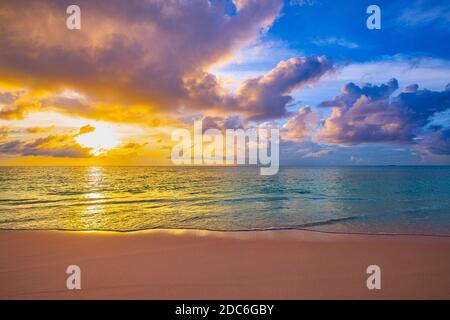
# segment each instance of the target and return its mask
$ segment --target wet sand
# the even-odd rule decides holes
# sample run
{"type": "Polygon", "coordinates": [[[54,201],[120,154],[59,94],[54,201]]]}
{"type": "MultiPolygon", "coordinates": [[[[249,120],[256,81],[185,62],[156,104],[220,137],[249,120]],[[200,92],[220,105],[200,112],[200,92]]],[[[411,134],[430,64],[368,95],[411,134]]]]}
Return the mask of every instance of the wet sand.
{"type": "Polygon", "coordinates": [[[307,231],[215,232],[205,231],[159,230],[126,233],[100,232],[30,231],[0,231],[0,299],[450,299],[450,237],[331,234],[307,231]],[[366,286],[366,268],[373,264],[381,266],[381,290],[368,290],[366,286]],[[81,269],[81,290],[66,290],[66,268],[70,265],[78,265],[81,269]]]}

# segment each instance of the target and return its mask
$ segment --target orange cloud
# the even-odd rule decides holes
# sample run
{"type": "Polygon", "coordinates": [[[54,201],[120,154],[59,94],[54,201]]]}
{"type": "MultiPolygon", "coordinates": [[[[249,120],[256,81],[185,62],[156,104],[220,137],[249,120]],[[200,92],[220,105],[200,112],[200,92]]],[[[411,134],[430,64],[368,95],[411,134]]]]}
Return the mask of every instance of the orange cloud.
{"type": "Polygon", "coordinates": [[[10,130],[10,128],[6,126],[2,126],[1,128],[0,126],[0,141],[4,140],[9,134],[10,130]]]}
{"type": "Polygon", "coordinates": [[[0,144],[0,153],[17,155],[28,156],[45,156],[61,158],[80,158],[91,157],[90,148],[85,148],[74,141],[72,136],[64,135],[51,135],[46,137],[37,139],[31,142],[27,142],[16,140],[0,144]]]}
{"type": "Polygon", "coordinates": [[[284,140],[301,141],[310,139],[312,133],[312,129],[318,125],[319,119],[318,113],[314,111],[309,107],[305,107],[298,110],[297,113],[290,118],[284,127],[282,133],[282,137],[284,140]]]}
{"type": "MultiPolygon", "coordinates": [[[[28,141],[18,139],[0,142],[0,153],[13,155],[30,156],[40,156],[60,158],[87,158],[92,156],[91,152],[92,148],[85,147],[79,144],[75,139],[78,136],[92,131],[96,129],[88,125],[80,128],[79,133],[73,134],[54,134],[28,141]]],[[[53,127],[42,128],[37,127],[33,128],[27,128],[27,132],[32,134],[46,132],[53,129],[53,127]]],[[[0,141],[2,140],[2,136],[6,137],[9,129],[0,128],[0,141]]]]}
{"type": "Polygon", "coordinates": [[[88,133],[95,131],[95,128],[92,126],[88,124],[89,125],[86,125],[80,128],[79,131],[78,135],[80,135],[88,133]]]}
{"type": "MultiPolygon", "coordinates": [[[[65,24],[67,3],[56,1],[29,1],[1,2],[0,37],[0,77],[31,91],[42,90],[55,93],[70,89],[79,93],[86,98],[55,99],[48,96],[38,101],[45,107],[52,107],[92,117],[114,110],[120,120],[129,117],[142,121],[142,116],[161,111],[174,110],[186,104],[188,95],[184,80],[206,69],[214,63],[228,56],[237,48],[249,43],[258,37],[261,29],[271,25],[280,12],[282,0],[240,0],[236,14],[228,15],[222,2],[196,1],[152,1],[130,0],[125,3],[121,0],[100,1],[92,0],[81,0],[76,3],[82,8],[82,29],[75,32],[67,30],[65,24]]],[[[41,105],[16,104],[1,108],[0,117],[6,118],[21,117],[30,110],[41,105]]]]}
{"type": "Polygon", "coordinates": [[[45,133],[48,132],[53,131],[55,128],[55,126],[50,126],[46,127],[30,127],[26,129],[27,132],[31,134],[45,133]]]}

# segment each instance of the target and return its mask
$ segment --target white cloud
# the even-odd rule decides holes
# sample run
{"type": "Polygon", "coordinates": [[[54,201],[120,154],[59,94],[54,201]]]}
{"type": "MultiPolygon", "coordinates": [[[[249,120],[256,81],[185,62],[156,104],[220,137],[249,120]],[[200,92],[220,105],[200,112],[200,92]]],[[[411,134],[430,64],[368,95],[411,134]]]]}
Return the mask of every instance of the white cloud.
{"type": "Polygon", "coordinates": [[[359,48],[359,46],[357,43],[349,41],[343,38],[329,37],[325,38],[318,38],[313,40],[313,44],[320,46],[338,46],[346,48],[353,49],[359,48]]]}
{"type": "Polygon", "coordinates": [[[437,23],[444,28],[450,24],[450,6],[448,3],[432,7],[433,8],[424,8],[421,1],[416,1],[413,5],[405,9],[402,14],[398,17],[398,21],[400,25],[411,27],[415,27],[420,25],[424,25],[432,23],[437,23]]]}

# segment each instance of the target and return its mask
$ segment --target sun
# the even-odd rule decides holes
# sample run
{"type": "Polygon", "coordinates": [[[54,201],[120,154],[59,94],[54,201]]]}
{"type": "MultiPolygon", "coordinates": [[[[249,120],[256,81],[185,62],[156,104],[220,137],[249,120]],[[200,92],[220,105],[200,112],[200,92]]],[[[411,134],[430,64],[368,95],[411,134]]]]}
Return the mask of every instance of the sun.
{"type": "Polygon", "coordinates": [[[75,139],[78,143],[84,147],[92,148],[91,153],[96,156],[106,153],[107,151],[116,147],[120,142],[118,138],[117,134],[113,128],[109,124],[103,123],[97,123],[92,126],[96,129],[91,132],[77,136],[75,139]]]}

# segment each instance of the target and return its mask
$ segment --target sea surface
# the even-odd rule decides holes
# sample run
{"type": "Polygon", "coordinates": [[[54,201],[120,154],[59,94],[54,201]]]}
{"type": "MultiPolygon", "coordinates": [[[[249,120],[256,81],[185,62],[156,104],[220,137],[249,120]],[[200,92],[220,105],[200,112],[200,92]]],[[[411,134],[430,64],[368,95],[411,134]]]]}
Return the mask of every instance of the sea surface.
{"type": "Polygon", "coordinates": [[[97,230],[127,231],[160,228],[181,228],[213,230],[227,230],[306,229],[339,232],[436,234],[450,235],[450,167],[356,167],[282,167],[276,176],[260,176],[258,168],[252,167],[0,167],[0,229],[32,229],[97,230]]]}

